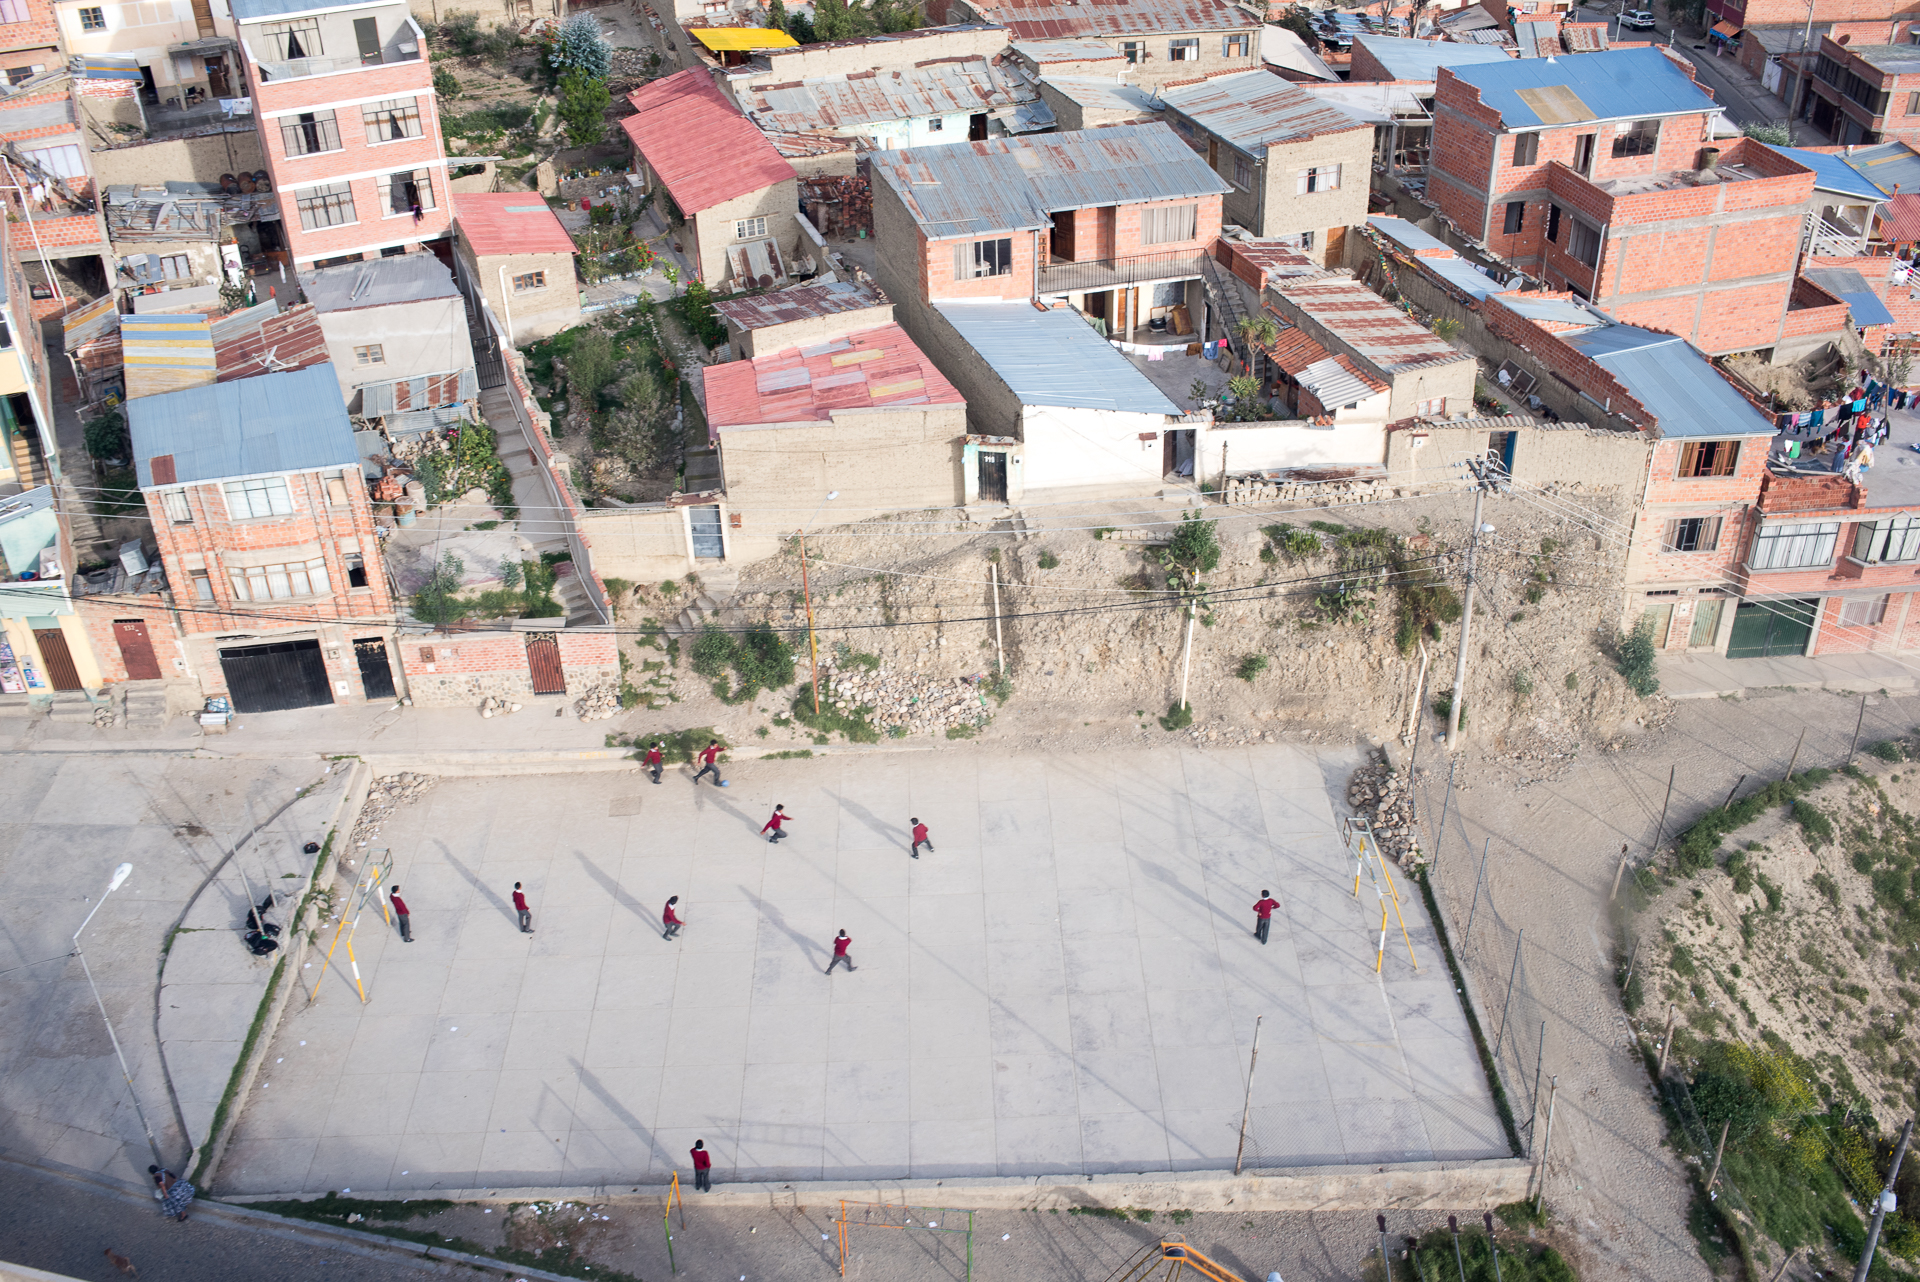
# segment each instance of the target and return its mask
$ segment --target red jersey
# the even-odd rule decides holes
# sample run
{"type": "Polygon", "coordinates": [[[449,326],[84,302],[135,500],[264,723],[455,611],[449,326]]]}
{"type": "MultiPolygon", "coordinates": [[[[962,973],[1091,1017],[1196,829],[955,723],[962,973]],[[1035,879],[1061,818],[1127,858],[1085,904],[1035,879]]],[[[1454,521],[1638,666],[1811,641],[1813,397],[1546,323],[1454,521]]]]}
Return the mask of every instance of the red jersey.
{"type": "Polygon", "coordinates": [[[668,925],[683,924],[677,915],[673,906],[669,904],[665,906],[663,913],[663,924],[668,925]]]}
{"type": "Polygon", "coordinates": [[[1280,907],[1279,902],[1269,897],[1260,900],[1253,907],[1259,919],[1269,919],[1276,908],[1280,907]]]}
{"type": "Polygon", "coordinates": [[[841,936],[836,938],[834,946],[834,957],[840,957],[846,956],[851,942],[849,937],[841,936]]]}
{"type": "Polygon", "coordinates": [[[780,811],[775,811],[760,831],[764,833],[770,829],[776,832],[780,831],[784,822],[791,817],[780,811]]]}
{"type": "Polygon", "coordinates": [[[703,765],[713,765],[723,750],[715,746],[711,746],[701,752],[701,758],[703,765]]]}
{"type": "Polygon", "coordinates": [[[655,747],[649,749],[645,756],[645,762],[650,765],[658,765],[662,763],[663,759],[663,754],[659,748],[655,747]]]}
{"type": "Polygon", "coordinates": [[[394,911],[399,915],[405,916],[410,915],[407,907],[402,899],[396,894],[390,894],[390,898],[394,911]]]}
{"type": "Polygon", "coordinates": [[[711,1161],[709,1152],[703,1149],[692,1149],[690,1153],[695,1171],[704,1171],[710,1169],[711,1161]]]}
{"type": "Polygon", "coordinates": [[[927,825],[921,823],[915,825],[912,830],[912,841],[917,844],[929,841],[929,831],[927,825]]]}
{"type": "Polygon", "coordinates": [[[528,905],[523,892],[519,890],[515,890],[512,895],[514,906],[517,911],[524,912],[529,911],[528,905]]]}

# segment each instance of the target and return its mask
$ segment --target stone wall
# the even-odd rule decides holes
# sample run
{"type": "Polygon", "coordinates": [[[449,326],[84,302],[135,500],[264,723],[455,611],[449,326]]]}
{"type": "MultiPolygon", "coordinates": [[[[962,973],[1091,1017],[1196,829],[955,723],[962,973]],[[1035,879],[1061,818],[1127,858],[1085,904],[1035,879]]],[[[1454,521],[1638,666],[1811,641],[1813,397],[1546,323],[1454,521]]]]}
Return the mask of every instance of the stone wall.
{"type": "MultiPolygon", "coordinates": [[[[398,657],[405,663],[410,694],[416,706],[473,706],[490,697],[524,702],[534,697],[526,650],[529,631],[463,632],[424,639],[409,638],[398,646],[398,657]]],[[[600,687],[620,683],[615,633],[608,628],[556,629],[568,699],[579,698],[600,687]]]]}

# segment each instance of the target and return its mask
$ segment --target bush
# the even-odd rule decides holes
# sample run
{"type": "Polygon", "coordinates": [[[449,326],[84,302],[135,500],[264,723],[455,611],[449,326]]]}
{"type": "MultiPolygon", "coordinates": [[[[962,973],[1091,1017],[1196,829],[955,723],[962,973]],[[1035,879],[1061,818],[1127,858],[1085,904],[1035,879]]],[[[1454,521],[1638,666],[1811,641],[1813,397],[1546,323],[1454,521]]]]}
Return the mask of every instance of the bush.
{"type": "Polygon", "coordinates": [[[464,610],[457,598],[462,586],[465,563],[449,552],[438,563],[426,582],[413,596],[412,609],[416,618],[425,623],[441,624],[453,622],[463,617],[464,610]]]}
{"type": "Polygon", "coordinates": [[[714,624],[707,624],[691,647],[691,667],[696,674],[709,679],[720,679],[734,662],[737,646],[732,636],[714,624]]]}
{"type": "Polygon", "coordinates": [[[1057,568],[1061,562],[1058,557],[1049,551],[1041,553],[1038,559],[1039,569],[1046,570],[1057,568]]]}
{"type": "Polygon", "coordinates": [[[1799,800],[1793,803],[1793,816],[1800,826],[1810,848],[1816,851],[1834,840],[1835,832],[1831,819],[1823,812],[1805,800],[1799,800]]]}
{"type": "Polygon", "coordinates": [[[1655,671],[1656,649],[1653,642],[1653,620],[1643,617],[1620,642],[1616,665],[1618,670],[1635,694],[1644,698],[1658,692],[1660,682],[1655,671]]]}
{"type": "MultiPolygon", "coordinates": [[[[1444,721],[1449,718],[1452,706],[1452,692],[1448,690],[1436,695],[1431,705],[1435,715],[1444,721]]],[[[1463,702],[1459,719],[1459,725],[1463,730],[1468,724],[1468,714],[1463,702]]]]}
{"type": "Polygon", "coordinates": [[[1219,565],[1221,550],[1217,535],[1217,522],[1201,518],[1197,512],[1184,512],[1161,557],[1163,564],[1191,575],[1210,572],[1219,565]]]}
{"type": "Polygon", "coordinates": [[[591,147],[601,142],[606,136],[605,114],[610,104],[610,96],[603,79],[594,78],[579,70],[571,70],[560,79],[558,113],[566,125],[570,144],[576,148],[591,147]]]}
{"type": "Polygon", "coordinates": [[[124,416],[116,409],[89,420],[83,427],[84,447],[91,457],[104,460],[128,460],[131,456],[130,434],[124,416]]]}
{"type": "Polygon", "coordinates": [[[674,300],[674,306],[696,338],[709,348],[717,347],[727,341],[727,331],[712,305],[711,293],[703,283],[693,280],[688,285],[685,293],[674,300]]]}
{"type": "Polygon", "coordinates": [[[458,56],[500,58],[520,44],[520,37],[512,27],[501,25],[481,29],[477,14],[468,11],[451,15],[432,32],[442,45],[458,56]]]}
{"type": "Polygon", "coordinates": [[[1269,666],[1269,661],[1264,655],[1245,656],[1239,665],[1236,674],[1243,681],[1251,682],[1269,666]]]}
{"type": "Polygon", "coordinates": [[[777,690],[793,683],[796,678],[794,654],[786,639],[768,624],[760,623],[750,627],[735,648],[733,666],[740,685],[733,699],[737,702],[752,698],[762,689],[777,690]]]}
{"type": "Polygon", "coordinates": [[[442,67],[435,67],[433,71],[433,83],[436,93],[441,99],[449,101],[458,97],[461,91],[461,83],[452,72],[442,67]]]}
{"type": "Polygon", "coordinates": [[[1322,549],[1320,539],[1311,531],[1287,525],[1274,525],[1263,528],[1262,532],[1267,538],[1271,546],[1291,562],[1295,562],[1317,553],[1322,549]]]}
{"type": "Polygon", "coordinates": [[[1528,696],[1534,692],[1534,682],[1530,672],[1524,669],[1514,671],[1512,675],[1511,682],[1514,693],[1520,696],[1528,696]]]}
{"type": "Polygon", "coordinates": [[[1193,720],[1193,712],[1190,704],[1176,702],[1170,706],[1167,714],[1157,719],[1163,730],[1175,732],[1191,725],[1193,720]]]}
{"type": "Polygon", "coordinates": [[[1894,741],[1886,740],[1871,745],[1867,750],[1869,754],[1881,760],[1889,762],[1900,762],[1906,760],[1906,755],[1901,745],[1894,741]]]}

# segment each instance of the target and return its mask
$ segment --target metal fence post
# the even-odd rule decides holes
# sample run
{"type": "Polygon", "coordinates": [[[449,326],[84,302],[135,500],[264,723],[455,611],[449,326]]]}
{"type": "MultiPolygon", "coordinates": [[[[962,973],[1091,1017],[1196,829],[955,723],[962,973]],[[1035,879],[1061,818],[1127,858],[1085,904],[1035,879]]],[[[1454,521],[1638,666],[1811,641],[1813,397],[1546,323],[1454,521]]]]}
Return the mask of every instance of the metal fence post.
{"type": "Polygon", "coordinates": [[[1524,928],[1517,938],[1513,964],[1510,971],[1510,978],[1501,1021],[1492,1055],[1497,1067],[1500,1049],[1504,1039],[1504,1030],[1510,1008],[1511,1000],[1524,940],[1524,928]]]}

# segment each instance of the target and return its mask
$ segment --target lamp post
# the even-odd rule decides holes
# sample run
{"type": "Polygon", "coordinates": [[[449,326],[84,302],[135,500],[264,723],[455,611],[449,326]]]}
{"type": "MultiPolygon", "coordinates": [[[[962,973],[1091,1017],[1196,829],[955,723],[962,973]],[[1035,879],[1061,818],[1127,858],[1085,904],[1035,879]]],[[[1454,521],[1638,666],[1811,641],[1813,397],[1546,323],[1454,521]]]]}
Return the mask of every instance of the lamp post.
{"type": "Polygon", "coordinates": [[[107,1030],[135,1109],[147,1138],[156,1164],[164,1165],[154,1134],[141,1106],[131,1078],[131,1073],[79,942],[82,934],[107,897],[127,880],[133,870],[132,863],[122,863],[116,869],[100,902],[96,904],[73,935],[73,955],[81,960],[84,973],[107,1030]]]}
{"type": "Polygon", "coordinates": [[[806,530],[829,502],[838,497],[838,490],[828,492],[822,502],[798,532],[799,547],[803,579],[803,597],[805,602],[810,653],[811,676],[814,710],[816,717],[820,714],[818,683],[817,642],[814,629],[805,541],[806,530]]]}

